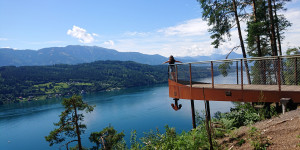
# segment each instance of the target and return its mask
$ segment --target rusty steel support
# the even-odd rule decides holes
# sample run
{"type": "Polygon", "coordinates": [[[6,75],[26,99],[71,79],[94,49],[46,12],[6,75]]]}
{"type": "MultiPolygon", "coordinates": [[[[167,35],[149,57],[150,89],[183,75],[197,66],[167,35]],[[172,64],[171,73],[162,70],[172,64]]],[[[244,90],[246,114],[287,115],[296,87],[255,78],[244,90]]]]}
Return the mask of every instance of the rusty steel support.
{"type": "Polygon", "coordinates": [[[191,68],[191,64],[189,64],[189,68],[190,80],[190,87],[192,87],[192,77],[191,68]]]}
{"type": "Polygon", "coordinates": [[[297,56],[295,59],[295,69],[294,73],[295,79],[295,85],[299,84],[298,83],[297,70],[297,56]]]}
{"type": "Polygon", "coordinates": [[[196,124],[195,115],[194,100],[191,100],[191,104],[192,118],[192,123],[194,130],[196,128],[196,124]]]}
{"type": "Polygon", "coordinates": [[[236,61],[236,72],[237,84],[239,84],[238,79],[238,61],[236,61]]]}
{"type": "Polygon", "coordinates": [[[175,81],[178,82],[178,68],[176,63],[175,67],[176,73],[175,81]]]}
{"type": "Polygon", "coordinates": [[[243,90],[243,60],[241,58],[241,90],[243,90]]]}
{"type": "MultiPolygon", "coordinates": [[[[192,123],[194,130],[196,127],[195,116],[194,101],[195,100],[191,99],[191,105],[192,119],[192,123]]],[[[192,98],[192,77],[191,68],[191,64],[189,64],[190,79],[190,94],[192,98]]]]}
{"type": "Polygon", "coordinates": [[[211,122],[210,110],[209,101],[205,100],[205,104],[206,118],[206,127],[208,135],[210,146],[210,150],[213,150],[212,137],[211,130],[211,126],[210,122],[211,122]]]}
{"type": "Polygon", "coordinates": [[[213,61],[211,61],[211,72],[212,84],[212,88],[214,88],[214,79],[213,66],[213,61]]]}
{"type": "Polygon", "coordinates": [[[280,93],[281,89],[281,74],[280,76],[281,70],[280,72],[281,66],[280,68],[281,64],[281,62],[280,64],[281,61],[280,57],[277,57],[277,66],[278,64],[277,69],[277,75],[278,81],[277,79],[278,83],[278,89],[280,93]]]}
{"type": "MultiPolygon", "coordinates": [[[[214,81],[214,69],[215,61],[206,61],[200,62],[201,64],[206,63],[211,70],[212,76],[209,82],[211,81],[213,82],[208,84],[201,82],[195,82],[192,78],[193,69],[197,69],[197,67],[193,68],[191,66],[194,64],[200,64],[198,63],[185,63],[190,66],[190,70],[187,70],[189,66],[186,66],[187,76],[189,72],[191,77],[186,77],[185,82],[179,83],[181,78],[178,78],[178,83],[174,80],[169,79],[169,96],[173,98],[192,100],[205,100],[202,93],[202,88],[205,88],[205,95],[207,100],[226,101],[249,102],[260,102],[260,96],[263,92],[264,98],[264,102],[279,102],[280,98],[284,97],[288,97],[293,99],[296,103],[300,103],[300,93],[298,89],[300,86],[300,81],[298,73],[298,62],[300,55],[296,55],[294,56],[281,56],[277,57],[255,58],[249,58],[248,60],[252,62],[255,61],[261,61],[261,65],[254,66],[256,67],[260,67],[263,77],[263,82],[260,82],[260,85],[247,85],[246,81],[244,84],[244,61],[247,59],[234,59],[230,61],[236,61],[237,64],[235,69],[238,73],[233,75],[238,77],[239,79],[233,82],[238,82],[238,84],[234,83],[230,85],[222,86],[222,84],[216,84],[214,81]],[[292,71],[290,80],[292,85],[285,85],[282,74],[285,69],[292,71]]],[[[179,71],[184,71],[177,68],[178,75],[180,75],[179,71]]],[[[230,60],[219,60],[227,63],[230,60]]],[[[177,67],[180,67],[180,63],[177,67]]],[[[259,68],[252,68],[255,69],[259,68]]]]}
{"type": "Polygon", "coordinates": [[[203,90],[202,89],[203,95],[203,97],[205,105],[205,110],[206,124],[206,128],[208,135],[210,146],[210,150],[213,150],[212,140],[211,131],[211,127],[210,129],[211,124],[210,123],[211,119],[210,110],[209,101],[207,101],[205,95],[204,88],[202,88],[203,90]]]}

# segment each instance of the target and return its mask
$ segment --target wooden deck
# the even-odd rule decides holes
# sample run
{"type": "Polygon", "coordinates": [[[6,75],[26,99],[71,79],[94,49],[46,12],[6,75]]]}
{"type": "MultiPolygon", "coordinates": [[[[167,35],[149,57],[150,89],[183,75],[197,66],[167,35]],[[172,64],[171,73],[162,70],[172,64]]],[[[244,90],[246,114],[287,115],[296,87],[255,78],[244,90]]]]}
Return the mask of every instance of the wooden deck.
{"type": "Polygon", "coordinates": [[[193,100],[205,100],[224,101],[228,101],[251,102],[279,102],[281,98],[290,98],[296,103],[300,103],[300,86],[294,85],[281,85],[280,90],[278,85],[250,85],[224,84],[214,84],[214,87],[210,84],[193,83],[191,88],[189,84],[185,83],[178,83],[172,80],[169,80],[169,96],[173,98],[193,100]]]}

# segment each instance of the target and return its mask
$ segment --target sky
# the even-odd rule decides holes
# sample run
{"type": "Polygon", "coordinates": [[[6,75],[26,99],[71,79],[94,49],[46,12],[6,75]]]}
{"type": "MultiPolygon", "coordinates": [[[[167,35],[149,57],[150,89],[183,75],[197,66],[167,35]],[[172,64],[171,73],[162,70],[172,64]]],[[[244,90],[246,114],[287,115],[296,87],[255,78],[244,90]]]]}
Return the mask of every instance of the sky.
{"type": "MultiPolygon", "coordinates": [[[[12,48],[18,50],[30,49],[35,50],[48,47],[63,47],[69,45],[75,45],[96,46],[114,49],[121,52],[138,52],[146,54],[157,54],[168,57],[169,55],[180,56],[207,56],[215,54],[227,54],[231,49],[239,44],[237,30],[233,28],[231,40],[224,43],[217,49],[213,48],[208,30],[209,28],[206,22],[201,19],[201,11],[199,3],[195,0],[0,0],[0,48],[12,48]]],[[[300,0],[293,0],[287,4],[288,11],[283,12],[288,20],[292,22],[292,26],[286,32],[283,47],[284,52],[288,48],[300,46],[300,0]]],[[[235,53],[241,53],[241,49],[236,49],[235,53]]],[[[243,31],[243,38],[247,34],[243,31]]]]}

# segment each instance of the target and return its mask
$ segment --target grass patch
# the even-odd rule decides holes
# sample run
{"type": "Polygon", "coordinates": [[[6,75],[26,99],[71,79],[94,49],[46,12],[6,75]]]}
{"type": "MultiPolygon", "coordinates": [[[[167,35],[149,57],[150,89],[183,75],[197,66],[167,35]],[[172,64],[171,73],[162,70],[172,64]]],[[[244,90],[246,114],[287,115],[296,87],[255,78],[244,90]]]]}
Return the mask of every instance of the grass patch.
{"type": "Polygon", "coordinates": [[[245,143],[247,142],[243,139],[240,139],[236,144],[236,145],[241,146],[245,143]]]}
{"type": "Polygon", "coordinates": [[[64,93],[64,91],[68,90],[73,87],[80,86],[93,86],[93,84],[92,83],[78,82],[64,82],[56,83],[50,82],[48,83],[40,84],[32,86],[34,87],[40,91],[45,93],[46,94],[55,94],[60,93],[60,94],[64,93]]]}
{"type": "Polygon", "coordinates": [[[249,131],[248,130],[249,134],[249,137],[251,145],[255,150],[263,150],[267,149],[267,148],[270,144],[268,139],[262,136],[260,131],[256,128],[255,127],[251,127],[249,131]]]}

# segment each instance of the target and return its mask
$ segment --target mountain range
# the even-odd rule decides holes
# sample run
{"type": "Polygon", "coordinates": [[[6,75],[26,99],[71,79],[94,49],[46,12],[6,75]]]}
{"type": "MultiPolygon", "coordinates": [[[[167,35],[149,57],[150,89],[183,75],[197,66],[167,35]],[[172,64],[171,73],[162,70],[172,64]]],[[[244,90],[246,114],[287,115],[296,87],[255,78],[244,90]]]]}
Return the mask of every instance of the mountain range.
{"type": "MultiPolygon", "coordinates": [[[[0,66],[39,66],[43,65],[64,64],[72,64],[87,63],[96,61],[101,60],[111,60],[128,61],[132,61],[144,64],[157,65],[169,59],[158,54],[154,55],[150,55],[144,54],[137,52],[119,52],[116,50],[110,49],[94,46],[88,46],[70,45],[65,47],[55,47],[45,48],[37,50],[16,50],[8,48],[0,48],[0,66]]],[[[176,57],[179,61],[186,62],[205,61],[210,60],[225,59],[226,55],[214,54],[215,55],[207,56],[183,57],[176,57]]],[[[240,58],[243,56],[233,52],[230,58],[240,58]]]]}

